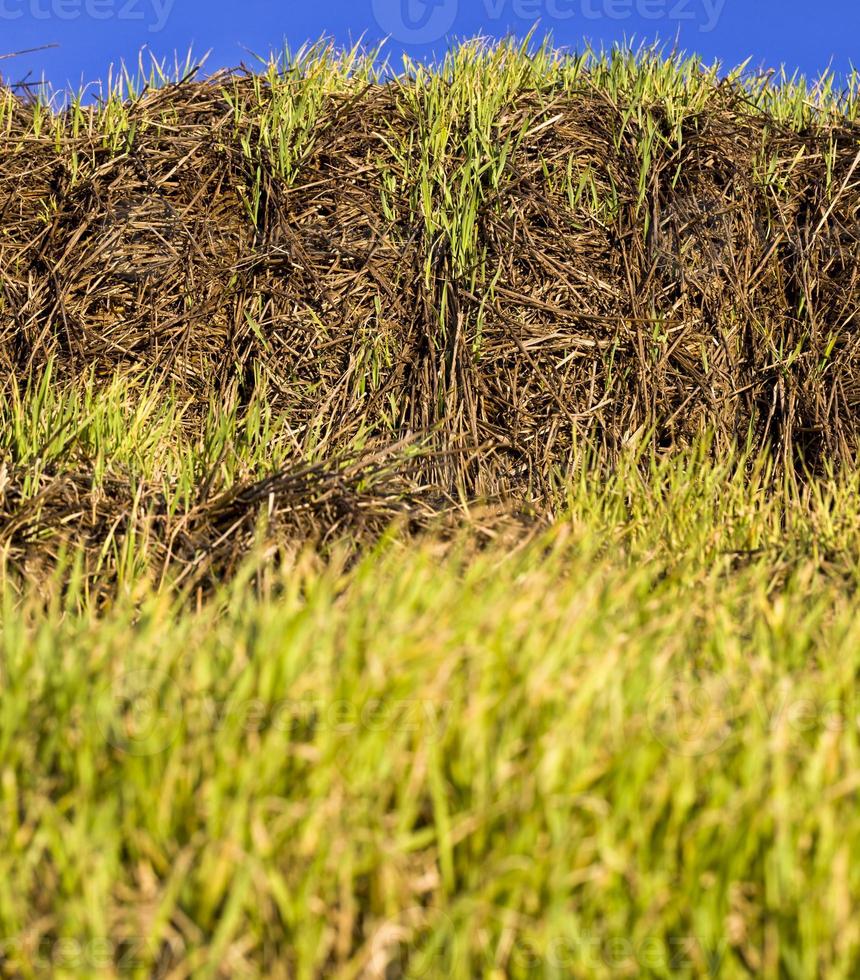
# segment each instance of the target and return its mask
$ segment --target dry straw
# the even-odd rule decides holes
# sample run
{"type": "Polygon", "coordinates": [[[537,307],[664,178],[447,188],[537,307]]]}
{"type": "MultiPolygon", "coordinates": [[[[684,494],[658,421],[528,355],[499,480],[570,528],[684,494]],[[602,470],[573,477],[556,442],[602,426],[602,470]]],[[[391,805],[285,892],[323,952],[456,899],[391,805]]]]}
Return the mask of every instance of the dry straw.
{"type": "MultiPolygon", "coordinates": [[[[0,89],[0,362],[7,376],[37,383],[50,361],[57,382],[140,372],[206,411],[233,392],[241,406],[261,397],[288,420],[295,451],[280,473],[217,497],[206,479],[184,527],[212,520],[210,543],[265,509],[321,513],[341,493],[339,515],[375,510],[356,488],[379,501],[378,524],[405,510],[413,516],[480,499],[543,510],[583,456],[612,465],[626,448],[671,451],[707,432],[718,455],[737,445],[772,454],[783,472],[798,473],[855,457],[860,396],[856,319],[860,294],[860,135],[856,77],[839,93],[830,77],[815,85],[731,73],[651,52],[562,56],[552,50],[472,42],[431,68],[411,63],[395,75],[373,55],[317,47],[262,67],[200,80],[183,67],[172,80],[158,68],[139,86],[126,74],[93,105],[74,98],[59,111],[0,89]]],[[[85,470],[49,490],[67,501],[51,519],[73,526],[89,476],[85,470]]],[[[99,497],[126,511],[135,488],[117,486],[99,497]]],[[[6,489],[6,529],[24,518],[6,489]]]]}

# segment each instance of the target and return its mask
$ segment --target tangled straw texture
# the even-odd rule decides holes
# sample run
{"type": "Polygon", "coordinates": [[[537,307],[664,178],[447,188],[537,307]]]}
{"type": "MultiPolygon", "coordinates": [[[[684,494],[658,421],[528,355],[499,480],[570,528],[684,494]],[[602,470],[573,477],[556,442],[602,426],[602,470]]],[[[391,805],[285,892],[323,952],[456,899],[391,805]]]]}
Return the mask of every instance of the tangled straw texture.
{"type": "MultiPolygon", "coordinates": [[[[381,525],[399,511],[435,513],[465,498],[545,510],[582,455],[612,464],[627,446],[670,452],[707,432],[718,455],[739,444],[771,455],[792,474],[853,459],[858,433],[858,300],[860,296],[860,130],[856,97],[730,75],[685,60],[626,54],[576,57],[473,42],[430,69],[415,64],[394,78],[363,57],[321,49],[262,71],[183,80],[52,112],[0,90],[0,365],[20,385],[51,367],[56,381],[140,373],[206,411],[219,401],[244,405],[259,397],[287,422],[293,451],[265,495],[255,486],[221,488],[256,514],[260,500],[296,483],[315,460],[324,500],[344,465],[355,467],[382,493],[381,525]],[[386,466],[361,468],[367,454],[386,466]]],[[[361,510],[348,486],[333,523],[361,510]]],[[[203,499],[218,489],[201,476],[203,499]]],[[[72,520],[75,501],[58,518],[72,520]]]]}

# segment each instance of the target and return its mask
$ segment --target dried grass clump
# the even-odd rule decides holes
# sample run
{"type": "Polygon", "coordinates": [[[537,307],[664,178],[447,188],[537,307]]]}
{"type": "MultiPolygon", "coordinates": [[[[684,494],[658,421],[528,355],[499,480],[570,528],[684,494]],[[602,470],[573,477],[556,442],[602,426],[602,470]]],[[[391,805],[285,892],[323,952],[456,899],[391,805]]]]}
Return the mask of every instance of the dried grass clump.
{"type": "Polygon", "coordinates": [[[772,455],[792,474],[853,460],[858,437],[860,256],[860,127],[855,79],[846,93],[745,77],[651,54],[563,57],[554,52],[474,42],[431,69],[412,64],[396,78],[360,55],[317,50],[258,74],[226,73],[202,82],[188,79],[51,113],[0,89],[0,277],[0,365],[11,377],[36,379],[50,360],[62,380],[143,368],[205,408],[238,380],[241,398],[252,399],[262,383],[272,408],[288,416],[299,465],[349,457],[358,442],[373,453],[418,437],[428,449],[396,478],[402,499],[515,501],[540,508],[571,471],[580,450],[611,464],[627,445],[673,451],[708,431],[718,454],[737,444],[772,455]]]}

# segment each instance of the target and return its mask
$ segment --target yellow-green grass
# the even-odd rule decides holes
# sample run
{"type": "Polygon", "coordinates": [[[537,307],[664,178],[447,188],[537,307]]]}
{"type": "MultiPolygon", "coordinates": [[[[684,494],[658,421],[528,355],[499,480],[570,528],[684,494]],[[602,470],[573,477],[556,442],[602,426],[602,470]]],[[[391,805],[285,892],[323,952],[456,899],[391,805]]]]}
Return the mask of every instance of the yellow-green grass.
{"type": "Polygon", "coordinates": [[[279,571],[259,555],[197,609],[139,574],[106,610],[96,611],[76,583],[74,563],[22,597],[15,574],[4,579],[0,657],[0,922],[6,974],[29,976],[429,976],[434,977],[851,976],[860,961],[858,848],[860,844],[857,676],[860,632],[856,615],[860,521],[856,476],[767,490],[767,466],[716,464],[696,453],[642,468],[632,463],[597,481],[585,470],[571,481],[567,511],[549,531],[477,549],[471,535],[447,543],[390,536],[357,563],[285,551],[279,571]]]}

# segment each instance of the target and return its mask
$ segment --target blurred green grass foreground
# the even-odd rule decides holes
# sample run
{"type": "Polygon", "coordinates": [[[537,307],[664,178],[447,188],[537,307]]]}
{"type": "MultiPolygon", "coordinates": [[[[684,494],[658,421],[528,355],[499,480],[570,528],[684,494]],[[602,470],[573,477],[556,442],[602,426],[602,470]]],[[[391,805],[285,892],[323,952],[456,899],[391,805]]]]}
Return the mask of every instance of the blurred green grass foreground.
{"type": "Polygon", "coordinates": [[[860,509],[857,480],[814,482],[805,493],[766,492],[740,466],[716,465],[700,454],[654,465],[646,474],[632,465],[597,483],[584,471],[557,523],[524,539],[475,544],[472,531],[450,539],[386,537],[357,559],[335,548],[325,559],[307,550],[251,556],[237,574],[197,605],[137,574],[105,607],[93,607],[73,560],[36,588],[8,575],[3,584],[0,708],[0,916],[6,974],[72,976],[851,976],[860,950],[857,850],[860,846],[858,721],[860,509]]]}

